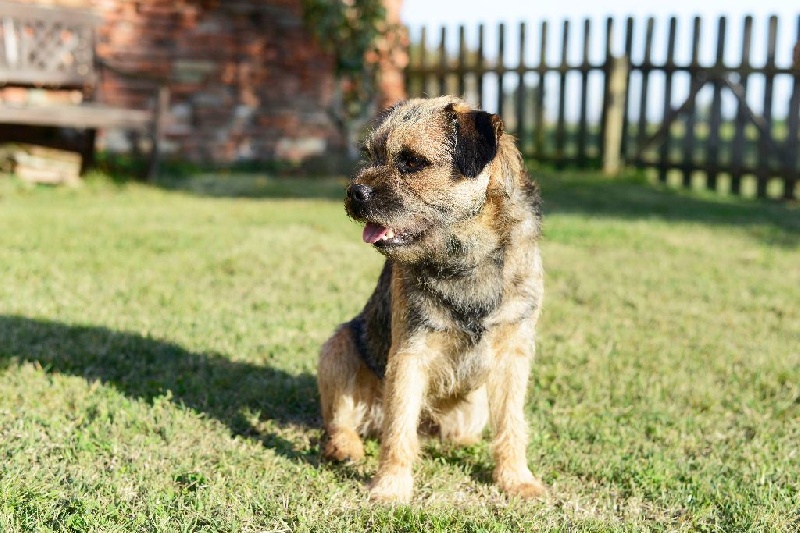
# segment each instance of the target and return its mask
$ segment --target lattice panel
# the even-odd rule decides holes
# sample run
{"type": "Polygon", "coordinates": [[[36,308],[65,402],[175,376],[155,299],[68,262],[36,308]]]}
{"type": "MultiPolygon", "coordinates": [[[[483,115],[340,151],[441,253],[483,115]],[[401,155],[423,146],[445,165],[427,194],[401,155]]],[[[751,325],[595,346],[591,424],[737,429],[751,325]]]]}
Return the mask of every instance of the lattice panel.
{"type": "Polygon", "coordinates": [[[9,83],[69,85],[84,85],[91,82],[94,77],[94,38],[96,19],[90,11],[57,9],[40,6],[11,3],[0,0],[0,83],[9,83]]]}

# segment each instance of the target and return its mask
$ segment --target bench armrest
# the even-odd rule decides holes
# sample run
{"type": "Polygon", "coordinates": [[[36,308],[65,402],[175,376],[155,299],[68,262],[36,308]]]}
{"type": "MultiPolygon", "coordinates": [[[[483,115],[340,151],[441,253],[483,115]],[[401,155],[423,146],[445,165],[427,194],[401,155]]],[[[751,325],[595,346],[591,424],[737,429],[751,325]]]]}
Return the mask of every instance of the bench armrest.
{"type": "Polygon", "coordinates": [[[166,86],[169,81],[169,77],[165,75],[160,75],[126,69],[111,61],[105,59],[99,58],[95,58],[98,68],[102,70],[106,70],[116,75],[129,79],[149,82],[159,86],[166,86]]]}

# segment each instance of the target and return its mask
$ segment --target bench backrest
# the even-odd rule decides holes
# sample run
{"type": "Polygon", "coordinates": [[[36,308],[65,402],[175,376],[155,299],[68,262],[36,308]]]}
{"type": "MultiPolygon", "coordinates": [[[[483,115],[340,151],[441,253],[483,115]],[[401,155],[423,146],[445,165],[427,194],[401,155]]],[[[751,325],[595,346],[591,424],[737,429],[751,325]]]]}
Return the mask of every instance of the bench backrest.
{"type": "Polygon", "coordinates": [[[96,18],[91,11],[0,1],[0,85],[72,87],[81,87],[93,84],[96,78],[94,54],[96,18]]]}

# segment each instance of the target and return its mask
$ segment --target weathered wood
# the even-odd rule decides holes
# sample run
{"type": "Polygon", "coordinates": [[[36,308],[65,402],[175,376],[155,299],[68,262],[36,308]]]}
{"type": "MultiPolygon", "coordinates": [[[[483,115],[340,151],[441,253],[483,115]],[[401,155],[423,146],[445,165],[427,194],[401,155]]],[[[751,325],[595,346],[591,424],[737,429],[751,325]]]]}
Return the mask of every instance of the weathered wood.
{"type": "Polygon", "coordinates": [[[466,78],[465,69],[466,47],[465,27],[461,24],[458,28],[459,42],[458,66],[457,77],[457,83],[458,87],[457,92],[459,96],[464,97],[466,92],[466,78]]]}
{"type": "Polygon", "coordinates": [[[443,95],[448,94],[447,83],[447,74],[449,70],[447,65],[448,61],[446,45],[446,34],[447,30],[446,26],[442,26],[440,30],[439,57],[439,62],[440,70],[438,76],[438,94],[443,95]]]}
{"type": "Polygon", "coordinates": [[[641,91],[639,103],[639,117],[637,134],[638,140],[638,151],[641,152],[644,144],[648,136],[647,129],[647,109],[650,74],[653,68],[652,61],[652,49],[654,26],[654,20],[651,16],[647,21],[646,29],[644,57],[641,67],[641,91]]]}
{"type": "Polygon", "coordinates": [[[476,63],[475,67],[476,73],[477,97],[479,107],[483,108],[484,102],[484,92],[483,88],[484,82],[484,75],[483,75],[485,66],[484,61],[484,25],[479,23],[478,30],[478,46],[476,56],[476,63]]]}
{"type": "Polygon", "coordinates": [[[774,16],[769,18],[767,41],[767,54],[765,78],[762,116],[768,125],[770,131],[761,133],[758,144],[759,148],[756,194],[759,198],[766,198],[768,185],[771,172],[770,167],[770,159],[771,159],[769,142],[772,132],[771,128],[773,108],[772,110],[775,76],[768,69],[775,66],[776,59],[777,37],[778,19],[774,16]]]}
{"type": "Polygon", "coordinates": [[[528,140],[525,134],[525,123],[526,93],[524,68],[525,62],[526,26],[523,21],[519,26],[519,46],[518,53],[519,57],[518,80],[516,91],[515,114],[516,114],[515,127],[515,134],[521,149],[526,152],[528,140]]]}
{"type": "MultiPolygon", "coordinates": [[[[672,100],[673,78],[677,20],[675,17],[671,17],[669,24],[666,64],[664,66],[665,77],[664,86],[664,95],[663,118],[666,119],[672,107],[672,100]]],[[[659,158],[658,177],[660,182],[666,183],[669,170],[671,166],[670,158],[671,156],[670,151],[672,142],[671,127],[667,131],[659,151],[659,158]]]]}
{"type": "Polygon", "coordinates": [[[787,122],[787,133],[784,143],[789,165],[789,171],[785,177],[783,195],[784,199],[791,199],[795,197],[798,179],[800,159],[800,44],[800,16],[798,16],[797,22],[795,44],[793,52],[794,84],[789,106],[787,122]]]}
{"type": "MultiPolygon", "coordinates": [[[[739,102],[735,119],[734,135],[732,144],[731,165],[730,163],[731,184],[730,189],[732,194],[737,195],[741,193],[741,182],[743,173],[745,142],[745,134],[747,123],[746,102],[739,102]]],[[[742,37],[742,41],[740,67],[748,67],[750,64],[753,24],[753,17],[748,15],[745,19],[742,37]]],[[[739,79],[739,83],[745,92],[747,91],[748,81],[748,74],[740,74],[739,79]]]]}
{"type": "Polygon", "coordinates": [[[74,184],[78,182],[82,167],[82,159],[80,155],[67,151],[30,145],[14,145],[9,147],[12,164],[12,169],[15,175],[24,181],[35,183],[52,185],[69,184],[74,184]]]}
{"type": "MultiPolygon", "coordinates": [[[[606,24],[605,52],[602,67],[604,77],[602,99],[603,104],[602,106],[600,124],[601,131],[604,132],[607,126],[608,112],[608,106],[610,94],[610,83],[611,73],[614,57],[612,52],[613,30],[613,23],[614,21],[612,17],[607,17],[606,24]]],[[[601,154],[605,152],[604,141],[605,143],[605,136],[601,134],[599,144],[599,149],[601,154]]]]}
{"type": "Polygon", "coordinates": [[[628,71],[625,83],[626,88],[625,93],[625,99],[623,115],[623,123],[621,155],[626,161],[629,153],[630,105],[630,83],[631,71],[630,64],[633,51],[634,19],[629,16],[626,21],[626,27],[624,51],[625,55],[628,59],[629,63],[628,71]]]}
{"type": "MultiPolygon", "coordinates": [[[[706,176],[706,188],[709,190],[716,190],[719,170],[719,158],[721,142],[720,133],[722,118],[722,90],[723,86],[719,80],[714,80],[712,101],[709,120],[709,130],[706,148],[707,169],[706,176]]],[[[724,63],[724,52],[727,21],[725,17],[720,17],[718,21],[716,55],[715,65],[720,68],[724,63]]]]}
{"type": "Polygon", "coordinates": [[[0,79],[3,83],[13,85],[51,85],[65,87],[81,87],[89,81],[93,83],[97,77],[94,61],[94,47],[96,18],[91,11],[0,2],[0,29],[3,46],[0,56],[0,79]]]}
{"type": "Polygon", "coordinates": [[[627,56],[617,57],[612,61],[607,110],[607,121],[604,134],[603,173],[608,176],[618,175],[622,167],[622,142],[625,96],[627,89],[626,85],[628,77],[629,65],[627,56]]]}
{"type": "MultiPolygon", "coordinates": [[[[724,172],[732,174],[731,192],[741,194],[741,178],[753,171],[759,178],[759,194],[765,195],[767,181],[778,177],[784,182],[784,197],[796,196],[800,138],[800,73],[797,65],[777,65],[775,59],[777,20],[771,18],[768,40],[769,57],[766,64],[751,65],[752,18],[745,19],[741,62],[737,65],[726,65],[724,58],[727,22],[719,21],[717,39],[708,39],[706,45],[716,46],[716,59],[710,64],[700,63],[702,22],[698,16],[693,20],[690,61],[676,63],[677,21],[671,18],[666,43],[666,58],[663,63],[653,61],[654,18],[648,18],[645,25],[637,25],[631,17],[626,19],[623,53],[614,53],[613,19],[607,19],[605,29],[605,57],[594,59],[589,45],[591,25],[584,20],[581,56],[578,62],[569,63],[569,21],[565,22],[559,40],[558,61],[547,62],[548,24],[541,22],[538,61],[532,64],[526,54],[528,23],[521,24],[519,35],[519,61],[514,65],[506,65],[504,54],[506,44],[505,25],[499,25],[497,59],[486,64],[483,58],[483,26],[480,26],[475,65],[465,65],[465,59],[449,57],[447,61],[425,62],[422,46],[419,60],[412,59],[413,79],[439,79],[457,74],[462,87],[461,76],[475,76],[479,105],[487,105],[483,97],[484,75],[497,75],[497,111],[503,116],[512,113],[516,121],[507,120],[518,137],[523,156],[560,166],[568,165],[587,166],[599,164],[599,158],[595,158],[591,98],[588,85],[595,73],[603,74],[603,102],[601,113],[600,155],[607,159],[604,144],[608,141],[611,58],[621,55],[628,57],[627,82],[634,71],[640,77],[642,85],[637,98],[630,94],[630,83],[626,83],[622,109],[620,150],[625,160],[644,167],[657,169],[659,178],[664,181],[671,170],[682,171],[683,184],[689,188],[698,171],[702,171],[709,187],[716,188],[716,176],[724,172]],[[782,76],[793,83],[786,119],[786,134],[778,139],[772,125],[773,83],[782,76]],[[699,118],[697,96],[708,82],[713,84],[707,137],[696,131],[699,118]],[[760,114],[747,107],[748,91],[756,76],[765,80],[764,107],[760,114]],[[663,109],[654,110],[650,99],[654,73],[664,73],[663,109]],[[729,90],[735,94],[738,108],[734,118],[722,114],[722,95],[729,90]],[[674,102],[676,80],[689,75],[689,97],[683,102],[674,102]],[[684,125],[682,140],[674,139],[671,129],[680,118],[684,125]],[[558,75],[555,99],[546,95],[547,83],[558,75]],[[759,137],[757,143],[748,139],[747,130],[755,124],[759,137]],[[638,100],[639,116],[632,119],[633,97],[638,100]],[[674,145],[679,141],[681,150],[680,160],[674,160],[674,145]],[[580,92],[573,92],[568,85],[580,78],[580,92]],[[635,50],[643,49],[642,60],[630,61],[635,50]],[[759,155],[758,161],[751,161],[750,155],[757,144],[759,155]],[[644,41],[640,42],[635,30],[641,27],[644,41]],[[546,113],[545,103],[552,102],[555,108],[546,113]],[[651,124],[657,110],[661,124],[651,124]],[[727,133],[729,126],[733,133],[729,147],[727,133]]],[[[459,56],[466,54],[459,32],[459,56]]],[[[800,64],[800,47],[798,43],[796,55],[800,64]]],[[[456,84],[447,84],[450,91],[456,84]]]]}
{"type": "Polygon", "coordinates": [[[418,69],[420,81],[420,95],[428,96],[430,94],[428,88],[428,67],[427,50],[428,46],[427,31],[427,27],[423,26],[420,31],[419,60],[419,67],[418,69]]]}
{"type": "Polygon", "coordinates": [[[542,157],[546,154],[545,149],[545,109],[544,105],[545,91],[545,80],[547,63],[546,60],[546,55],[548,31],[548,25],[547,21],[542,21],[540,28],[540,48],[539,69],[537,77],[537,90],[535,108],[535,123],[534,142],[535,146],[534,151],[537,157],[542,157]]]}
{"type": "Polygon", "coordinates": [[[588,89],[589,67],[590,33],[590,20],[585,18],[583,28],[583,44],[581,70],[581,98],[579,114],[579,122],[577,136],[577,156],[576,154],[577,165],[582,168],[586,166],[587,154],[588,120],[588,89]]]}
{"type": "Polygon", "coordinates": [[[699,56],[702,22],[700,17],[695,17],[693,23],[690,71],[690,94],[686,101],[692,100],[691,105],[687,107],[687,113],[684,125],[683,143],[682,186],[689,189],[692,185],[692,180],[695,161],[695,133],[697,117],[695,104],[694,100],[701,87],[705,84],[705,74],[701,77],[700,73],[699,56]]]}
{"type": "Polygon", "coordinates": [[[502,116],[504,111],[505,92],[504,91],[505,58],[505,24],[500,23],[498,27],[498,49],[497,66],[498,70],[497,77],[497,90],[498,94],[497,99],[497,113],[502,116]]]}
{"type": "Polygon", "coordinates": [[[92,103],[79,105],[54,104],[50,105],[30,105],[22,107],[0,104],[0,123],[11,124],[25,124],[41,126],[71,127],[84,128],[100,128],[131,127],[145,130],[153,121],[153,113],[149,111],[123,109],[92,103]]]}
{"type": "Polygon", "coordinates": [[[568,49],[570,22],[565,20],[562,27],[561,60],[562,68],[559,73],[559,90],[558,113],[555,137],[556,151],[556,157],[559,162],[564,160],[565,156],[566,142],[566,94],[567,68],[568,49]]]}
{"type": "MultiPolygon", "coordinates": [[[[75,105],[62,104],[38,105],[32,104],[20,105],[0,104],[0,123],[48,127],[63,127],[84,130],[81,152],[84,171],[93,161],[96,130],[103,128],[120,128],[137,130],[160,136],[163,132],[163,117],[167,110],[160,105],[161,98],[168,98],[165,83],[146,74],[131,74],[101,61],[95,54],[95,27],[98,21],[91,11],[5,2],[0,0],[0,83],[7,86],[51,89],[80,89],[85,100],[75,105]],[[91,101],[99,75],[106,69],[119,76],[131,77],[157,89],[155,108],[160,111],[119,108],[91,101]]],[[[152,137],[150,170],[157,170],[160,143],[158,138],[152,137]]]]}
{"type": "Polygon", "coordinates": [[[159,155],[161,148],[159,145],[163,137],[164,125],[169,105],[170,92],[167,87],[161,86],[158,91],[155,112],[155,118],[152,122],[151,140],[154,144],[151,148],[147,174],[148,182],[153,180],[158,176],[160,160],[159,155]]]}

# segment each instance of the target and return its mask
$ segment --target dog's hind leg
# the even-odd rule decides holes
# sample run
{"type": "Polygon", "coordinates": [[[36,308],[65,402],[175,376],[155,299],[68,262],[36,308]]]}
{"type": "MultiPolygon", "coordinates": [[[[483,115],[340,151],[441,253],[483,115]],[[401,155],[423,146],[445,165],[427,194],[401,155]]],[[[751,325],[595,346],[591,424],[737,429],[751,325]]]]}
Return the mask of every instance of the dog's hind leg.
{"type": "Polygon", "coordinates": [[[380,408],[381,384],[377,377],[368,370],[357,355],[357,349],[352,339],[350,329],[346,325],[340,327],[323,346],[320,354],[317,376],[324,424],[328,438],[323,454],[326,459],[338,461],[362,459],[364,455],[364,449],[360,434],[366,434],[380,427],[381,421],[380,408]]]}

